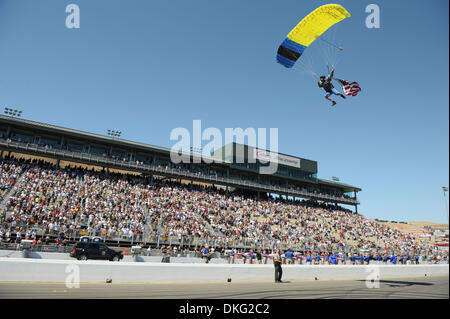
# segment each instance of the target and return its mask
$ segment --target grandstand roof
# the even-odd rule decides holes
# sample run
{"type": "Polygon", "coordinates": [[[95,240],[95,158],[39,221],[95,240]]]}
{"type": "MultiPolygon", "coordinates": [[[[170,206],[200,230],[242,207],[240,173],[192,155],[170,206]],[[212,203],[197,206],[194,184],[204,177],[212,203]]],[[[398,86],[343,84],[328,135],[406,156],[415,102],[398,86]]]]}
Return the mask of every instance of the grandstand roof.
{"type": "Polygon", "coordinates": [[[346,191],[357,191],[358,193],[362,189],[351,185],[339,182],[332,181],[323,179],[318,179],[318,182],[325,185],[328,185],[336,187],[340,187],[344,189],[346,189],[346,191]]]}
{"type": "Polygon", "coordinates": [[[159,151],[165,153],[170,152],[170,149],[168,148],[137,142],[132,141],[121,138],[120,139],[104,135],[63,127],[29,120],[18,118],[14,118],[6,116],[0,114],[0,123],[3,121],[20,124],[20,125],[34,129],[38,128],[42,130],[47,130],[51,133],[59,132],[60,133],[65,133],[73,136],[77,136],[85,138],[87,137],[94,140],[98,140],[100,142],[107,142],[113,144],[124,146],[129,146],[141,148],[146,149],[150,149],[153,151],[159,151]]]}

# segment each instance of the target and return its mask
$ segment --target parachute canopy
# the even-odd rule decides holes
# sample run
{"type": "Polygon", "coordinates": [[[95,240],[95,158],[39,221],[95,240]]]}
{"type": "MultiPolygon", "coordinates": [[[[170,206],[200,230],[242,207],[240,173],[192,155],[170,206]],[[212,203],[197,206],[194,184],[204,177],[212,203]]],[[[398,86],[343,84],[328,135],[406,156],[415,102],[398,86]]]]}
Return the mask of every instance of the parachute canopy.
{"type": "Polygon", "coordinates": [[[346,9],[340,5],[334,4],[328,4],[319,7],[306,16],[304,19],[299,22],[295,28],[291,30],[278,49],[277,56],[277,62],[288,68],[291,68],[302,54],[306,48],[332,26],[346,18],[350,17],[350,13],[346,9]]]}

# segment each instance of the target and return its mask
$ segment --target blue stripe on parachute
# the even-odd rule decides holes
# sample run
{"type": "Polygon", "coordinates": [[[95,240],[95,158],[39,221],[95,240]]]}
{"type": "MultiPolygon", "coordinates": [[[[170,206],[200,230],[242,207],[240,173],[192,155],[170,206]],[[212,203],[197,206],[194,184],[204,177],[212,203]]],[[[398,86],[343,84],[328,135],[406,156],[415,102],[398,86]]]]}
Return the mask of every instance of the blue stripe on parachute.
{"type": "Polygon", "coordinates": [[[277,62],[288,68],[292,68],[295,63],[295,61],[293,61],[282,56],[278,54],[277,55],[277,62]]]}
{"type": "Polygon", "coordinates": [[[293,41],[288,38],[285,38],[281,45],[282,46],[289,49],[289,50],[302,54],[307,47],[297,43],[293,41]]]}
{"type": "MultiPolygon", "coordinates": [[[[294,52],[302,54],[307,47],[297,43],[287,38],[285,38],[281,45],[282,46],[294,52]]],[[[277,55],[277,62],[283,65],[288,68],[292,68],[295,63],[295,61],[286,58],[278,54],[277,55]]]]}

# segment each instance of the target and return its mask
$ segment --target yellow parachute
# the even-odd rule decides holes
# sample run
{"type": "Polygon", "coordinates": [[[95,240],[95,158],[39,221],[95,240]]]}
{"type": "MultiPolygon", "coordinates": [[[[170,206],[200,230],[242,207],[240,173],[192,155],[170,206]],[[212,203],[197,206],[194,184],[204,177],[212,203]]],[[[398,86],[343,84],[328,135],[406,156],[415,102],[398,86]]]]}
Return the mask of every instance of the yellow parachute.
{"type": "Polygon", "coordinates": [[[288,68],[292,67],[306,48],[332,26],[337,23],[351,16],[349,12],[345,8],[340,5],[334,4],[329,4],[318,7],[298,23],[296,27],[292,29],[278,48],[277,59],[278,62],[288,68]]]}

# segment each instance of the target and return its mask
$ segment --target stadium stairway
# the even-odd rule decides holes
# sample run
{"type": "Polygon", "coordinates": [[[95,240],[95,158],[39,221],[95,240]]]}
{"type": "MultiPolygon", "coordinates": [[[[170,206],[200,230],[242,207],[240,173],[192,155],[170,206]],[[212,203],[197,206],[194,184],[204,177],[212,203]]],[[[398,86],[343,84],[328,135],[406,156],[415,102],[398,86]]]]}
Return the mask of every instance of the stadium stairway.
{"type": "Polygon", "coordinates": [[[16,182],[14,186],[8,189],[8,190],[4,195],[0,202],[0,210],[5,211],[6,213],[6,217],[8,217],[9,216],[7,210],[7,205],[15,187],[21,183],[23,182],[25,176],[26,170],[24,170],[19,177],[16,182]]]}

